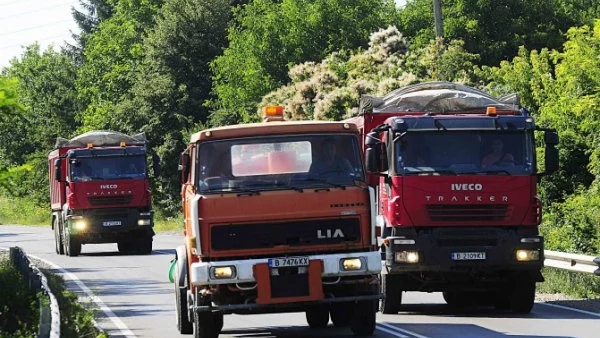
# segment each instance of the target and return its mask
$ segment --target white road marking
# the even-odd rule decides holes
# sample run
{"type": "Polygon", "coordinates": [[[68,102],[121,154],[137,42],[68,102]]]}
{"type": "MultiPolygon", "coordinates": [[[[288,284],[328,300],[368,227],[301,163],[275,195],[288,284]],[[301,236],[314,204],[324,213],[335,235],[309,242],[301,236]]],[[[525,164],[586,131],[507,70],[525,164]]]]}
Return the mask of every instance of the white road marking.
{"type": "MultiPolygon", "coordinates": [[[[377,329],[387,333],[390,333],[386,331],[381,330],[384,329],[388,329],[394,331],[403,333],[412,336],[410,337],[421,338],[429,338],[429,337],[421,335],[417,333],[403,329],[400,328],[396,326],[388,324],[389,323],[377,323],[377,329]]],[[[397,337],[406,337],[408,338],[410,336],[400,336],[397,334],[393,334],[397,337]]]]}
{"type": "MultiPolygon", "coordinates": [[[[137,338],[135,334],[130,330],[127,327],[120,319],[99,297],[95,296],[89,288],[80,280],[73,274],[69,272],[63,268],[49,261],[39,257],[32,255],[27,254],[27,256],[31,257],[37,260],[41,261],[55,269],[58,270],[70,280],[77,284],[78,287],[97,305],[107,318],[109,318],[112,322],[120,331],[121,335],[125,336],[129,338],[137,338]]],[[[6,248],[0,248],[0,249],[4,249],[9,250],[6,248]]]]}
{"type": "Polygon", "coordinates": [[[543,305],[551,307],[559,308],[561,309],[573,311],[589,315],[597,317],[600,317],[600,313],[592,312],[561,305],[547,303],[543,302],[540,302],[535,304],[538,304],[543,305]]]}
{"type": "Polygon", "coordinates": [[[377,324],[376,326],[376,330],[387,333],[393,336],[401,338],[409,338],[409,336],[393,331],[381,326],[382,325],[377,324]]]}

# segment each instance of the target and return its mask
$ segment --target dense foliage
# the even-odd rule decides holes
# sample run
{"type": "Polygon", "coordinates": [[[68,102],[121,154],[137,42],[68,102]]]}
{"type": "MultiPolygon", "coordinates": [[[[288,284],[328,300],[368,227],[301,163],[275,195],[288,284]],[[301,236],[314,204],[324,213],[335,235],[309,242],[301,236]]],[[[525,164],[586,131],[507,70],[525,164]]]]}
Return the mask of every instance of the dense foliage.
{"type": "Polygon", "coordinates": [[[540,124],[559,130],[561,171],[541,180],[540,189],[547,215],[542,226],[550,248],[589,253],[600,252],[597,207],[600,203],[597,178],[600,173],[600,27],[600,2],[593,0],[443,0],[444,39],[434,39],[431,0],[409,0],[403,8],[395,8],[392,0],[257,0],[241,1],[213,0],[86,0],[85,12],[75,13],[75,18],[84,29],[77,49],[40,51],[36,45],[29,46],[20,58],[12,61],[0,78],[0,185],[10,186],[12,195],[30,198],[44,206],[48,198],[45,158],[56,136],[69,137],[93,129],[113,129],[128,133],[146,132],[153,150],[160,154],[163,171],[153,185],[156,208],[169,217],[181,210],[176,168],[178,155],[184,148],[189,134],[202,128],[258,120],[257,109],[269,103],[285,104],[288,117],[299,119],[339,119],[356,114],[360,94],[380,95],[404,85],[431,80],[455,81],[482,88],[494,94],[517,92],[540,124]],[[1,183],[8,171],[15,172],[11,184],[1,183]]]}
{"type": "Polygon", "coordinates": [[[0,256],[0,284],[2,288],[0,295],[0,338],[7,338],[28,337],[35,336],[37,332],[37,323],[39,323],[39,308],[37,304],[38,299],[35,292],[29,289],[27,281],[12,264],[6,255],[0,256]]]}

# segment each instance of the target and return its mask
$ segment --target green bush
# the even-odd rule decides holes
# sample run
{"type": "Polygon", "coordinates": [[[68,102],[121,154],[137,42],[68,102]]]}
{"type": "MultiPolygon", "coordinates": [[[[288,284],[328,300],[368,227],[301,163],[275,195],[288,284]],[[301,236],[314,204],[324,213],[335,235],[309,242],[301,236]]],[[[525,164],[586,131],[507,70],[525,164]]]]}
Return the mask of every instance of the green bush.
{"type": "Polygon", "coordinates": [[[50,225],[50,206],[41,206],[35,202],[29,199],[14,197],[0,196],[0,224],[11,224],[34,225],[50,225]]]}
{"type": "Polygon", "coordinates": [[[7,257],[0,257],[0,338],[16,338],[37,336],[37,323],[39,323],[39,314],[38,299],[35,292],[29,290],[27,281],[12,264],[7,257]]]}
{"type": "Polygon", "coordinates": [[[546,249],[575,253],[579,253],[591,255],[597,255],[600,251],[600,226],[600,195],[596,187],[592,186],[589,190],[583,191],[570,196],[562,203],[554,203],[545,214],[545,219],[540,229],[545,237],[546,249]]]}
{"type": "Polygon", "coordinates": [[[600,297],[600,278],[594,275],[576,272],[572,272],[553,268],[544,268],[543,273],[545,280],[545,282],[538,284],[537,291],[544,293],[561,293],[581,298],[596,298],[600,297]]]}

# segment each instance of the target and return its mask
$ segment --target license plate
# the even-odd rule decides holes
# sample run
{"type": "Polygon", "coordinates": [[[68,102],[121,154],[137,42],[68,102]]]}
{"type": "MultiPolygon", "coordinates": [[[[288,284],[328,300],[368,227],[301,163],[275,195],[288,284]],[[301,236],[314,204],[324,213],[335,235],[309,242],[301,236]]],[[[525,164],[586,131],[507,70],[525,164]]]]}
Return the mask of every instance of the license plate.
{"type": "Polygon", "coordinates": [[[288,267],[307,266],[309,265],[309,258],[307,257],[285,257],[281,258],[276,258],[268,259],[268,264],[270,268],[288,267]]]}
{"type": "Polygon", "coordinates": [[[101,224],[104,226],[120,226],[122,224],[121,221],[105,221],[101,224]]]}
{"type": "Polygon", "coordinates": [[[486,258],[486,253],[484,252],[455,252],[451,253],[451,259],[454,260],[485,260],[486,258]]]}

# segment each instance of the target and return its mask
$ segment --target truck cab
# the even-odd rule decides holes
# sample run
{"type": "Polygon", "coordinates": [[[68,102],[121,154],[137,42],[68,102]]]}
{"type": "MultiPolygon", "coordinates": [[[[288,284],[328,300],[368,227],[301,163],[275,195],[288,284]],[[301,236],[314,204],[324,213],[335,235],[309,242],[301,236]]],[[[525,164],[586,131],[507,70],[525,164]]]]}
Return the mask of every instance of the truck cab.
{"type": "Polygon", "coordinates": [[[382,291],[386,296],[381,305],[382,313],[397,313],[400,308],[403,291],[442,292],[447,303],[453,306],[490,305],[523,313],[529,312],[534,302],[536,282],[543,281],[543,239],[538,228],[542,218],[541,202],[537,192],[537,184],[540,178],[553,172],[558,168],[557,135],[555,131],[537,126],[533,117],[519,106],[515,96],[500,99],[470,87],[444,82],[432,82],[401,88],[383,97],[365,97],[362,103],[363,115],[347,121],[357,123],[363,132],[366,161],[371,183],[377,190],[378,225],[383,228],[382,247],[386,268],[382,280],[382,291]],[[536,133],[543,133],[545,173],[538,170],[536,133]]]}
{"type": "Polygon", "coordinates": [[[55,232],[56,251],[60,254],[65,253],[70,256],[80,255],[82,244],[103,243],[116,243],[120,252],[150,254],[152,250],[153,224],[153,214],[147,160],[147,152],[145,136],[141,135],[134,137],[111,131],[92,131],[69,140],[59,139],[56,149],[49,154],[49,170],[51,186],[52,225],[55,232]]]}

